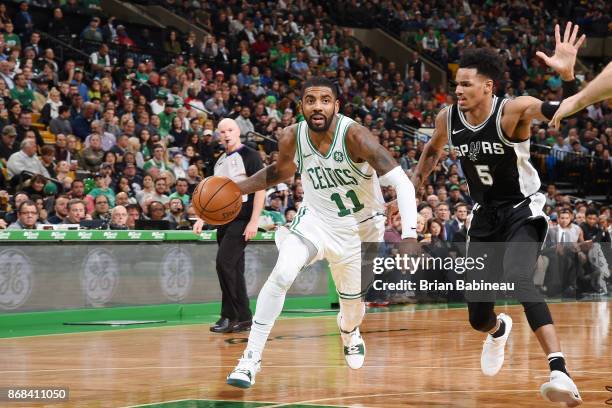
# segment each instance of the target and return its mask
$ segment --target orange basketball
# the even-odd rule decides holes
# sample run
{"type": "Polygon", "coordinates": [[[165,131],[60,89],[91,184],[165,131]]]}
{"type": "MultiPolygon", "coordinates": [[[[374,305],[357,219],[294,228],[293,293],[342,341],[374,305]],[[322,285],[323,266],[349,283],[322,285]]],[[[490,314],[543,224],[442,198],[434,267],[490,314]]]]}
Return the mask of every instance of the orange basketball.
{"type": "Polygon", "coordinates": [[[240,211],[242,206],[242,195],[237,184],[227,177],[219,176],[211,176],[200,182],[193,192],[192,203],[197,216],[209,224],[216,225],[224,225],[234,220],[240,211]]]}

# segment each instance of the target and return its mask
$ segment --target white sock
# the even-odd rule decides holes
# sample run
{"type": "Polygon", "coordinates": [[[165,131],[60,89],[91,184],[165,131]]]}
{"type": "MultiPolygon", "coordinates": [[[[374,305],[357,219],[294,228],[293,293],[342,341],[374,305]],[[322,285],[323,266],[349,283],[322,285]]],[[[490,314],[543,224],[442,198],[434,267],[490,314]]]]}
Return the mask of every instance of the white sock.
{"type": "Polygon", "coordinates": [[[290,234],[280,243],[279,254],[276,265],[261,290],[257,299],[256,309],[248,341],[247,350],[262,353],[275,321],[282,311],[286,293],[301,270],[308,262],[311,257],[309,246],[302,241],[296,234],[290,234]]]}
{"type": "Polygon", "coordinates": [[[365,303],[359,298],[357,299],[339,299],[341,318],[341,335],[345,344],[348,340],[349,334],[343,332],[351,332],[357,328],[361,323],[365,314],[365,303]]]}
{"type": "Polygon", "coordinates": [[[550,360],[554,358],[559,357],[564,358],[564,354],[561,352],[554,352],[547,355],[548,360],[550,360]]]}
{"type": "Polygon", "coordinates": [[[341,314],[342,318],[341,323],[341,328],[343,331],[350,332],[357,328],[361,323],[365,314],[365,304],[360,298],[348,300],[346,299],[339,299],[340,309],[341,314]]]}

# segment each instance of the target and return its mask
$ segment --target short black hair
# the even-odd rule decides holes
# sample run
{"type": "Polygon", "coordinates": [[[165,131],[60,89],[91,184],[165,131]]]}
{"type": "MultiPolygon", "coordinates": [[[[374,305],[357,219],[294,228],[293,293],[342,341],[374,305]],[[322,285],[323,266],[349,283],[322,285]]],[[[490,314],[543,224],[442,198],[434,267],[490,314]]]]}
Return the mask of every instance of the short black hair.
{"type": "Polygon", "coordinates": [[[478,74],[483,75],[495,81],[497,81],[501,79],[506,69],[505,63],[501,56],[491,48],[478,48],[474,49],[465,50],[459,62],[459,68],[475,68],[478,74]]]}
{"type": "Polygon", "coordinates": [[[587,210],[585,216],[596,215],[594,216],[599,216],[599,212],[595,209],[594,208],[590,208],[588,209],[587,210]]]}
{"type": "Polygon", "coordinates": [[[316,77],[312,77],[308,79],[303,83],[301,91],[303,97],[307,88],[316,87],[325,87],[330,88],[335,99],[338,95],[337,87],[336,83],[324,77],[318,76],[316,77]]]}
{"type": "Polygon", "coordinates": [[[69,111],[70,109],[70,107],[66,105],[61,105],[60,107],[59,105],[58,112],[60,114],[62,114],[69,111]]]}

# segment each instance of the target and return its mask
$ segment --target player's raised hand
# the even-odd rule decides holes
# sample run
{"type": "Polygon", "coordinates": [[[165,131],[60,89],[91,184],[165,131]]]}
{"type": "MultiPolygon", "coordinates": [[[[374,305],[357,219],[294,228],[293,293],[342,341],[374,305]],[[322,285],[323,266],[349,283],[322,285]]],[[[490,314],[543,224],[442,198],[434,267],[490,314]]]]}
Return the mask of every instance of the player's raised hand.
{"type": "Polygon", "coordinates": [[[555,27],[555,35],[556,45],[553,57],[549,57],[544,53],[539,51],[535,54],[542,59],[546,64],[560,74],[563,80],[569,80],[573,79],[574,73],[574,67],[578,51],[584,42],[586,38],[584,34],[577,39],[579,26],[568,22],[563,37],[561,41],[560,28],[558,24],[555,27]]]}

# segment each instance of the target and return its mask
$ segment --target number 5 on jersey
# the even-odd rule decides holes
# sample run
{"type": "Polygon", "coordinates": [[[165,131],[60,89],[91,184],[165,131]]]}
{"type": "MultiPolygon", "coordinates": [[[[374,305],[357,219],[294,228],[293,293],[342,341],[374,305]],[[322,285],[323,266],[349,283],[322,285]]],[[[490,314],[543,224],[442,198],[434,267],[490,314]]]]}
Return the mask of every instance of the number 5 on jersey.
{"type": "Polygon", "coordinates": [[[339,193],[333,193],[330,198],[335,202],[339,209],[338,216],[343,217],[349,215],[352,211],[352,213],[356,213],[365,207],[359,200],[354,190],[350,190],[346,192],[346,197],[350,199],[353,205],[353,209],[347,209],[345,206],[339,193]]]}
{"type": "Polygon", "coordinates": [[[492,176],[488,165],[475,165],[476,170],[479,177],[483,185],[489,185],[487,186],[493,185],[493,178],[492,176]]]}

